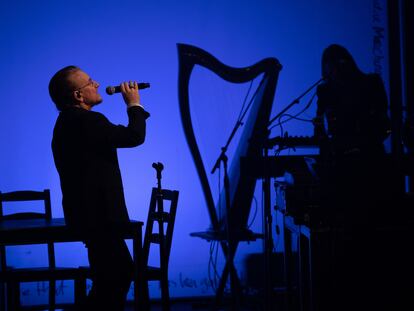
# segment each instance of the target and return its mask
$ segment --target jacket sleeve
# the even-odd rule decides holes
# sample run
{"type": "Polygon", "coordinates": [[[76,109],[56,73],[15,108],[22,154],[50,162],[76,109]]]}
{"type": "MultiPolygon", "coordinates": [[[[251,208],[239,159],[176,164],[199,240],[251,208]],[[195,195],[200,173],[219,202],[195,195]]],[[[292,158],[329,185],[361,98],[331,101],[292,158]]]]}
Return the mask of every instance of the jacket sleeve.
{"type": "Polygon", "coordinates": [[[146,120],[149,116],[149,113],[145,111],[142,107],[132,107],[127,109],[128,117],[128,126],[120,125],[114,125],[101,113],[94,112],[88,116],[85,125],[85,134],[87,137],[87,143],[97,147],[104,147],[125,148],[138,146],[145,141],[146,131],[146,120]]]}
{"type": "Polygon", "coordinates": [[[372,138],[382,143],[389,135],[391,131],[391,123],[388,114],[388,100],[386,92],[384,87],[383,82],[380,76],[376,74],[370,74],[369,77],[369,88],[372,94],[372,96],[369,101],[369,110],[368,119],[365,125],[368,126],[367,132],[369,133],[372,138]]]}

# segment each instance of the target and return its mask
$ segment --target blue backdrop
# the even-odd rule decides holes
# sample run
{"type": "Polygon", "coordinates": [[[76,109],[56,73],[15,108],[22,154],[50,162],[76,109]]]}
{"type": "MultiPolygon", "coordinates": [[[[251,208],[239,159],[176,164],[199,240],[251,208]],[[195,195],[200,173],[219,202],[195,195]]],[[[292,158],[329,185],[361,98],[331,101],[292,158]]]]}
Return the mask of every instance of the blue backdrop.
{"type": "MultiPolygon", "coordinates": [[[[235,68],[248,66],[266,57],[276,57],[282,65],[273,106],[272,116],[282,109],[320,77],[320,60],[323,49],[332,42],[342,44],[350,50],[362,70],[380,72],[387,84],[387,42],[385,0],[334,0],[250,1],[246,0],[210,1],[88,1],[84,0],[64,1],[27,1],[17,0],[0,2],[1,75],[0,138],[2,145],[0,156],[0,191],[51,188],[53,217],[63,217],[59,180],[54,165],[50,145],[54,123],[58,113],[49,98],[47,88],[50,77],[59,69],[68,65],[77,65],[102,85],[100,89],[105,101],[95,109],[105,114],[114,123],[126,124],[125,108],[121,97],[117,95],[110,97],[104,94],[104,87],[117,84],[125,80],[136,80],[151,83],[151,88],[141,92],[142,103],[151,114],[148,124],[148,136],[144,145],[134,149],[120,150],[119,156],[129,214],[132,219],[146,220],[151,188],[156,185],[155,173],[150,164],[159,161],[164,164],[163,185],[167,188],[179,190],[180,195],[170,263],[171,296],[212,295],[213,291],[208,280],[208,267],[210,244],[200,239],[190,237],[189,233],[206,229],[210,224],[200,184],[184,136],[179,115],[177,89],[178,64],[176,43],[185,43],[197,46],[211,53],[224,63],[235,68]]],[[[195,129],[208,172],[231,132],[249,84],[233,86],[222,81],[213,74],[201,69],[196,69],[190,84],[195,129]]],[[[58,246],[58,264],[75,265],[87,263],[86,252],[81,244],[58,246]]],[[[38,264],[43,257],[37,248],[29,249],[14,249],[12,260],[17,264],[38,264]]],[[[240,245],[236,259],[241,275],[245,275],[243,261],[247,254],[262,252],[262,241],[240,245]]],[[[312,135],[311,123],[293,121],[286,124],[283,129],[293,135],[312,135]]],[[[251,215],[252,229],[261,233],[261,214],[260,185],[257,187],[257,217],[251,215]]],[[[40,299],[46,294],[35,285],[27,288],[23,295],[26,301],[40,299]]],[[[219,179],[217,174],[210,177],[216,199],[219,179]]],[[[310,120],[316,108],[314,102],[311,107],[302,117],[310,120]]],[[[158,285],[152,284],[151,297],[159,296],[158,285]]],[[[223,258],[219,251],[217,258],[218,268],[223,266],[223,258]]],[[[69,296],[71,286],[66,286],[64,297],[69,296]]],[[[279,135],[279,128],[273,128],[272,135],[279,135]]],[[[237,144],[236,139],[229,149],[230,154],[237,144]]],[[[299,111],[302,107],[293,107],[292,112],[299,111]]]]}

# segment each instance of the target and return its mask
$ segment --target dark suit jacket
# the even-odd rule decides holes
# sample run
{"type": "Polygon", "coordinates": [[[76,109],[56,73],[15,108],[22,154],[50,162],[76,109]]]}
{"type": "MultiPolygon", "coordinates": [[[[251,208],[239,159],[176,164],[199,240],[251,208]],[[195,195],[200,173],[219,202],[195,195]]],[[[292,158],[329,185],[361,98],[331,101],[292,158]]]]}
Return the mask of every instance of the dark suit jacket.
{"type": "Polygon", "coordinates": [[[128,109],[128,115],[129,121],[128,126],[116,125],[112,124],[105,116],[100,113],[73,107],[61,112],[56,122],[53,134],[52,147],[55,164],[59,174],[63,198],[62,202],[66,223],[73,229],[83,232],[97,232],[107,229],[108,225],[127,222],[129,219],[124,198],[123,188],[116,149],[121,148],[138,146],[144,142],[146,130],[146,120],[150,115],[140,107],[132,107],[128,109]]]}

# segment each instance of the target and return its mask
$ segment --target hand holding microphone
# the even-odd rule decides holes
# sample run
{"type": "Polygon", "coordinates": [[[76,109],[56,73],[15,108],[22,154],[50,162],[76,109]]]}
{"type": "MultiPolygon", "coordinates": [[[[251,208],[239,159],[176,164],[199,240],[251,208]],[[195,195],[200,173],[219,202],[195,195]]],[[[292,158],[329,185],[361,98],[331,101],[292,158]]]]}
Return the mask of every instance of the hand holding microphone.
{"type": "MultiPolygon", "coordinates": [[[[121,87],[120,85],[118,86],[109,86],[106,88],[106,92],[108,95],[112,95],[116,93],[120,93],[121,91],[121,87]]],[[[150,87],[150,83],[149,83],[143,82],[145,83],[137,83],[138,89],[143,89],[148,88],[150,87]]],[[[130,86],[133,86],[134,84],[131,80],[129,83],[130,86]]]]}
{"type": "Polygon", "coordinates": [[[141,105],[140,102],[140,97],[138,91],[138,89],[142,89],[150,87],[149,83],[138,83],[135,81],[130,81],[128,82],[124,82],[122,83],[118,86],[112,87],[114,86],[109,86],[106,88],[106,92],[108,95],[112,95],[115,93],[122,93],[124,100],[128,107],[139,105],[141,105]]]}

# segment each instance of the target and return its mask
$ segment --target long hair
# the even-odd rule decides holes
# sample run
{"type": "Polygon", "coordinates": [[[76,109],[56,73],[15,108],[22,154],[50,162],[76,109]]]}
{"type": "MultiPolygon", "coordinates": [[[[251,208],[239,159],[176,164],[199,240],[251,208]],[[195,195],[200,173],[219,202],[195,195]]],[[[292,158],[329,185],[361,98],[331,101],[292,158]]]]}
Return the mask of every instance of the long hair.
{"type": "Polygon", "coordinates": [[[322,66],[322,76],[327,78],[332,71],[335,70],[338,76],[342,78],[349,78],[357,76],[362,74],[362,71],[358,67],[354,59],[348,50],[344,47],[340,45],[336,44],[329,45],[323,52],[321,64],[322,66]]]}

